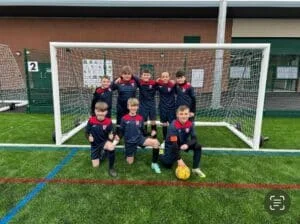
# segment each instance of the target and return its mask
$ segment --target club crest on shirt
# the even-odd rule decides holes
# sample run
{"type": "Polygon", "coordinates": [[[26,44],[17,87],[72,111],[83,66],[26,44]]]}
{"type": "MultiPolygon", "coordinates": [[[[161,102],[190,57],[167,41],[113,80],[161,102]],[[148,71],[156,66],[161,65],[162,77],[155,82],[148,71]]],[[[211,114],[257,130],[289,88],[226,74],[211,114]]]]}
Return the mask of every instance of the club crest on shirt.
{"type": "Polygon", "coordinates": [[[103,125],[103,129],[104,131],[107,127],[107,125],[103,125]]]}
{"type": "Polygon", "coordinates": [[[152,89],[152,85],[149,85],[149,88],[152,89]]]}
{"type": "Polygon", "coordinates": [[[130,84],[134,87],[136,85],[133,83],[130,84]]]}
{"type": "Polygon", "coordinates": [[[172,91],[171,90],[170,86],[169,88],[168,86],[168,92],[172,91]]]}
{"type": "Polygon", "coordinates": [[[187,90],[183,88],[182,91],[183,92],[185,92],[187,90]]]}
{"type": "Polygon", "coordinates": [[[138,121],[136,121],[136,125],[139,125],[140,122],[138,121]]]}
{"type": "Polygon", "coordinates": [[[190,128],[187,128],[185,130],[187,134],[190,130],[190,128]]]}

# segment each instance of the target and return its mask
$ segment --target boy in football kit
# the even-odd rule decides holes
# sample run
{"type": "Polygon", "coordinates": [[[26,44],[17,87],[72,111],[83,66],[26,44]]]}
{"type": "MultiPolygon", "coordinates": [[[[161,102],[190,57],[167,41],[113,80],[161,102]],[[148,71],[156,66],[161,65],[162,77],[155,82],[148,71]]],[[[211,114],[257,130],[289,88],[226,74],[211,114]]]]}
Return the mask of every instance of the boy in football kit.
{"type": "Polygon", "coordinates": [[[160,120],[162,124],[163,128],[163,136],[165,140],[166,138],[168,125],[176,118],[175,111],[176,110],[175,106],[175,83],[170,80],[170,76],[169,72],[162,72],[160,77],[157,81],[157,87],[159,94],[160,98],[159,105],[160,120]]]}
{"type": "Polygon", "coordinates": [[[137,83],[135,79],[133,78],[132,74],[132,70],[130,66],[123,66],[121,70],[121,77],[115,80],[113,84],[112,85],[112,90],[117,90],[118,92],[117,105],[117,124],[116,126],[118,131],[121,122],[121,118],[126,114],[129,112],[127,106],[127,102],[129,98],[134,97],[135,97],[137,88],[137,83]]]}
{"type": "Polygon", "coordinates": [[[196,107],[196,99],[194,91],[194,89],[190,83],[186,81],[185,72],[183,71],[177,71],[176,74],[176,95],[177,93],[176,102],[176,110],[179,106],[184,105],[185,105],[189,107],[190,111],[190,119],[194,120],[193,119],[195,115],[196,107]]]}
{"type": "Polygon", "coordinates": [[[182,151],[188,152],[189,150],[193,150],[193,162],[192,173],[193,173],[203,178],[207,176],[200,170],[200,163],[202,151],[202,146],[198,143],[193,124],[189,119],[189,115],[190,111],[186,105],[181,105],[183,106],[179,106],[176,112],[177,119],[175,120],[169,125],[166,139],[164,153],[160,156],[160,160],[165,167],[170,168],[176,161],[178,166],[186,166],[186,165],[180,155],[182,151]]]}
{"type": "Polygon", "coordinates": [[[107,154],[109,161],[109,168],[108,172],[110,176],[114,177],[118,176],[114,168],[115,156],[115,146],[118,142],[116,137],[115,139],[112,133],[113,128],[111,119],[106,117],[108,106],[105,102],[97,102],[95,105],[95,109],[94,111],[95,115],[92,115],[89,119],[86,129],[86,136],[91,145],[91,158],[93,167],[99,167],[101,155],[107,154]]]}
{"type": "Polygon", "coordinates": [[[159,141],[155,138],[148,137],[144,137],[143,121],[143,117],[137,113],[139,105],[138,99],[134,98],[130,98],[128,101],[128,105],[129,113],[122,117],[120,127],[118,134],[120,138],[124,135],[125,149],[125,153],[126,159],[128,164],[132,164],[134,161],[134,156],[136,153],[138,146],[144,147],[145,146],[149,146],[153,148],[152,155],[152,161],[151,168],[157,173],[161,173],[160,167],[157,162],[159,155],[159,145],[160,145],[159,141]]]}
{"type": "Polygon", "coordinates": [[[112,93],[111,82],[108,76],[103,76],[101,80],[101,86],[96,88],[95,92],[94,92],[92,101],[91,106],[91,114],[93,114],[94,116],[95,104],[98,102],[103,102],[107,103],[108,107],[108,112],[106,116],[107,117],[111,118],[112,99],[112,93]]]}
{"type": "Polygon", "coordinates": [[[155,96],[157,87],[156,82],[156,81],[151,79],[151,74],[149,70],[148,69],[144,69],[141,73],[140,79],[134,76],[138,84],[139,90],[139,103],[140,101],[139,110],[139,114],[143,117],[144,121],[144,127],[145,131],[143,132],[147,133],[148,127],[147,129],[147,125],[148,117],[151,123],[151,132],[150,136],[155,138],[157,133],[156,118],[156,109],[155,96]]]}

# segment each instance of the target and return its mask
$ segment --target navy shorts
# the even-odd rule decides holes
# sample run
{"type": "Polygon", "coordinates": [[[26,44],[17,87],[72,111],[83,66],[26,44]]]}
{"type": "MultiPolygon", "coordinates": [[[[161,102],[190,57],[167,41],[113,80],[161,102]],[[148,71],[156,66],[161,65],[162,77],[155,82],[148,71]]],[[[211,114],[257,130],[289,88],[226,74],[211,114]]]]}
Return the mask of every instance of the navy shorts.
{"type": "Polygon", "coordinates": [[[176,114],[175,109],[167,109],[159,108],[160,116],[160,121],[163,123],[169,122],[170,123],[174,120],[176,119],[176,114]]]}
{"type": "Polygon", "coordinates": [[[97,146],[91,146],[91,159],[93,160],[98,159],[100,158],[100,154],[104,149],[104,147],[105,143],[103,143],[97,146]]]}
{"type": "Polygon", "coordinates": [[[139,114],[143,117],[144,121],[148,121],[148,117],[150,121],[155,120],[156,120],[156,110],[155,106],[151,108],[152,107],[148,108],[144,107],[145,106],[140,105],[139,112],[139,114]]]}
{"type": "Polygon", "coordinates": [[[145,142],[146,138],[143,136],[141,136],[136,143],[126,143],[125,141],[125,153],[126,157],[130,157],[134,156],[137,150],[137,148],[138,146],[143,147],[143,145],[145,142]]]}
{"type": "Polygon", "coordinates": [[[175,157],[173,158],[170,157],[165,155],[161,155],[160,154],[159,159],[162,165],[166,168],[171,168],[176,161],[175,157]]]}

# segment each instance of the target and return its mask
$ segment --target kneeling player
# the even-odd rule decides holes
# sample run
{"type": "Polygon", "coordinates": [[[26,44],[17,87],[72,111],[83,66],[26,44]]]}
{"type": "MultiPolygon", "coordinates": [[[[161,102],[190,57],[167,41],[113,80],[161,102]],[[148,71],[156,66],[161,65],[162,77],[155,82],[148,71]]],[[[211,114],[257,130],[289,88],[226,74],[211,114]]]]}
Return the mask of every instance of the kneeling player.
{"type": "Polygon", "coordinates": [[[134,156],[137,150],[137,147],[140,146],[140,147],[149,146],[153,148],[152,162],[151,167],[156,173],[161,173],[160,167],[157,162],[159,155],[159,141],[155,138],[148,137],[144,137],[143,121],[143,117],[137,114],[138,109],[139,105],[139,101],[135,98],[130,98],[127,103],[128,105],[129,113],[122,117],[120,126],[119,133],[118,133],[120,137],[124,136],[125,146],[125,153],[128,164],[132,164],[134,161],[134,156]]]}
{"type": "Polygon", "coordinates": [[[167,136],[165,143],[165,149],[163,155],[160,156],[160,159],[164,166],[170,169],[177,160],[178,166],[186,166],[186,165],[180,155],[181,151],[186,151],[193,150],[193,164],[192,173],[204,178],[205,174],[200,170],[200,162],[202,150],[201,145],[197,141],[193,124],[189,119],[190,110],[186,105],[179,106],[176,113],[177,119],[172,122],[168,128],[167,136]]]}
{"type": "Polygon", "coordinates": [[[117,141],[113,142],[114,137],[112,133],[113,128],[111,119],[106,117],[108,111],[108,105],[104,102],[97,102],[95,105],[94,115],[90,117],[86,129],[86,135],[88,139],[91,144],[91,154],[92,164],[94,168],[99,167],[100,161],[106,153],[108,155],[109,163],[109,170],[108,172],[110,176],[114,177],[118,176],[114,168],[115,154],[115,146],[117,143],[117,141]]]}

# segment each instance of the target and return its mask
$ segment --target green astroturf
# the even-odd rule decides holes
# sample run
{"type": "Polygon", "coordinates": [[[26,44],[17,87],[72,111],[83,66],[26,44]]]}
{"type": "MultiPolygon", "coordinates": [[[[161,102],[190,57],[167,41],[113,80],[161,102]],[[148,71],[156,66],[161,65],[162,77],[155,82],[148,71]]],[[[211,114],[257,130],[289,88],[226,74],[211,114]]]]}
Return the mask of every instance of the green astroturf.
{"type": "Polygon", "coordinates": [[[16,177],[41,178],[46,176],[55,166],[57,164],[67,155],[68,151],[35,151],[10,150],[8,151],[4,150],[0,150],[0,177],[16,177]]]}
{"type": "MultiPolygon", "coordinates": [[[[53,116],[45,114],[32,114],[10,113],[0,113],[0,142],[3,143],[53,144],[52,135],[54,128],[53,116]]],[[[263,135],[269,137],[269,141],[265,142],[263,148],[288,149],[299,149],[300,141],[300,118],[273,118],[267,117],[263,119],[263,124],[262,131],[263,135]]],[[[225,128],[219,127],[197,127],[196,129],[198,138],[203,146],[208,147],[219,147],[242,148],[247,148],[246,144],[236,137],[229,131],[225,128]]],[[[84,131],[81,131],[65,143],[67,144],[88,144],[84,135],[84,131]]],[[[161,141],[161,130],[159,127],[159,138],[161,141]]]]}
{"type": "MultiPolygon", "coordinates": [[[[111,185],[86,184],[47,183],[44,189],[18,213],[11,223],[250,223],[297,223],[300,209],[300,190],[285,190],[292,199],[291,207],[288,213],[279,217],[271,215],[264,210],[264,197],[271,190],[267,189],[234,189],[173,186],[141,186],[133,185],[129,186],[111,185]]],[[[249,156],[227,155],[203,155],[201,164],[203,171],[208,175],[204,180],[192,175],[189,181],[193,182],[226,183],[240,183],[299,184],[300,157],[285,156],[249,156]]],[[[69,150],[57,151],[59,150],[43,151],[0,150],[0,172],[3,177],[44,177],[62,160],[69,150]]],[[[115,165],[119,180],[170,181],[177,182],[174,173],[174,169],[163,169],[160,175],[154,174],[150,168],[151,158],[151,152],[141,151],[137,153],[135,163],[131,165],[126,164],[123,153],[118,151],[115,165]]],[[[77,152],[75,156],[63,168],[54,178],[61,179],[111,179],[107,173],[107,159],[97,168],[92,168],[90,158],[90,152],[86,150],[77,152]]],[[[1,196],[0,203],[1,207],[0,211],[3,216],[19,200],[29,192],[34,184],[0,184],[1,196]]],[[[183,153],[183,158],[190,167],[192,162],[192,153],[183,153]]]]}

